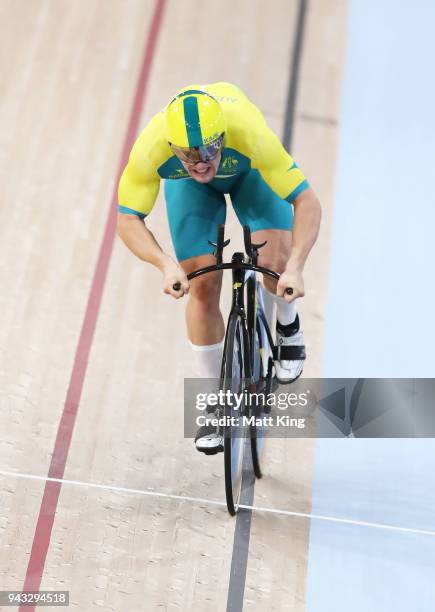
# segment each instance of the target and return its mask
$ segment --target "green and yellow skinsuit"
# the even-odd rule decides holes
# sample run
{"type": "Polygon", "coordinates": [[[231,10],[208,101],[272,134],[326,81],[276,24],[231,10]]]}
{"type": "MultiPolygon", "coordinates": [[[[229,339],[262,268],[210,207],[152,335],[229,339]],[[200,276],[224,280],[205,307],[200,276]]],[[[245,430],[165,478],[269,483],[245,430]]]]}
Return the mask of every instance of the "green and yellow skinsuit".
{"type": "Polygon", "coordinates": [[[221,82],[208,85],[192,85],[189,89],[205,91],[219,101],[224,113],[226,122],[225,146],[215,179],[206,184],[201,184],[192,179],[169,147],[166,135],[165,109],[154,116],[139,136],[133,147],[119,184],[119,213],[136,215],[143,219],[151,212],[158,194],[161,179],[165,179],[165,194],[169,225],[176,254],[179,261],[213,251],[207,240],[215,240],[217,224],[225,222],[226,208],[224,194],[229,194],[236,213],[242,225],[249,225],[252,232],[262,229],[281,229],[290,231],[293,223],[293,213],[291,202],[310,185],[303,174],[266,123],[261,112],[238,87],[228,83],[221,82]]]}

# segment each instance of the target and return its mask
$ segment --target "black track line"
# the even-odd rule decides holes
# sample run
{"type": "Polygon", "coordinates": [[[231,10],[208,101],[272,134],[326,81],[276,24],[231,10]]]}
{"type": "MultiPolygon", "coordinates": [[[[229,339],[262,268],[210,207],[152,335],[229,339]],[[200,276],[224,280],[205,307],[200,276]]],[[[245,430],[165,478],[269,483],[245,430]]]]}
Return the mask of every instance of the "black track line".
{"type": "MultiPolygon", "coordinates": [[[[252,515],[252,510],[240,509],[237,514],[234,536],[230,574],[226,612],[242,612],[243,608],[247,566],[248,562],[252,515]]],[[[285,119],[282,141],[286,148],[290,149],[292,145],[295,110],[305,27],[308,0],[299,0],[299,6],[291,60],[290,75],[286,106],[285,119]]],[[[255,478],[253,473],[250,449],[246,444],[243,466],[241,502],[242,505],[252,506],[254,500],[255,478]]]]}

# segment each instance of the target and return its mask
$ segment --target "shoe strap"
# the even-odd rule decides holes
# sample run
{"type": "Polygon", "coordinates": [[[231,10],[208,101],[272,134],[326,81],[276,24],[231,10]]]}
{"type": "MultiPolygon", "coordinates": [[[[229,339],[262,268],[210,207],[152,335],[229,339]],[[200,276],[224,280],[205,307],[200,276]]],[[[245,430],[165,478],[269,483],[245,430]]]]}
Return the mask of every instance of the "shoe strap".
{"type": "Polygon", "coordinates": [[[279,345],[274,347],[273,356],[275,361],[283,361],[302,360],[306,360],[306,353],[304,345],[279,345]]]}

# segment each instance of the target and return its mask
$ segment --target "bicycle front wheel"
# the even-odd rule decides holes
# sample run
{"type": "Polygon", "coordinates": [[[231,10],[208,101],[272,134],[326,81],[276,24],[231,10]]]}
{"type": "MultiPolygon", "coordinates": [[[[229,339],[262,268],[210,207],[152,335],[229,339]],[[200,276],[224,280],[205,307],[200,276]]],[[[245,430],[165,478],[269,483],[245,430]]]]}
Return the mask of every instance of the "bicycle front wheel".
{"type": "MultiPolygon", "coordinates": [[[[266,318],[261,306],[257,314],[255,332],[255,342],[253,348],[253,375],[257,393],[257,397],[263,397],[266,401],[272,391],[273,381],[273,369],[272,348],[270,342],[270,332],[268,333],[266,318]]],[[[261,478],[262,474],[260,462],[260,458],[264,447],[266,432],[266,427],[259,425],[251,424],[250,429],[251,450],[253,469],[257,478],[261,478]]],[[[270,412],[269,405],[260,403],[252,407],[252,412],[253,416],[261,418],[270,412]]],[[[256,289],[261,292],[261,286],[256,289]]],[[[262,300],[258,300],[261,305],[262,307],[262,300]]]]}
{"type": "Polygon", "coordinates": [[[243,402],[238,408],[234,401],[234,397],[240,397],[243,392],[246,359],[249,359],[249,353],[248,342],[244,322],[240,315],[234,312],[230,316],[228,323],[224,351],[224,359],[221,378],[221,388],[224,393],[225,403],[224,415],[226,424],[224,428],[224,459],[226,500],[229,513],[233,516],[237,511],[240,498],[242,479],[243,462],[245,443],[245,428],[243,424],[243,402]]]}

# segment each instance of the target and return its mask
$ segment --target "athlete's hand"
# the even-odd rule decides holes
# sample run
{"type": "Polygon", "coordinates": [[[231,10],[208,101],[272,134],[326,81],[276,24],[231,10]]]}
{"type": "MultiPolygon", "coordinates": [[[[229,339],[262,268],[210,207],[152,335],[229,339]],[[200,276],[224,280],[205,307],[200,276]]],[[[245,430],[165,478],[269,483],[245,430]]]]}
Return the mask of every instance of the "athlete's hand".
{"type": "Polygon", "coordinates": [[[277,295],[284,298],[289,304],[296,299],[305,295],[303,276],[301,268],[293,267],[287,267],[281,275],[277,285],[277,295]],[[285,290],[290,287],[293,291],[290,296],[285,290]]]}
{"type": "Polygon", "coordinates": [[[163,277],[163,291],[177,299],[181,298],[185,294],[189,293],[189,282],[183,269],[170,258],[168,258],[165,263],[162,269],[163,277]],[[174,286],[177,282],[180,286],[180,289],[175,291],[174,286]]]}

